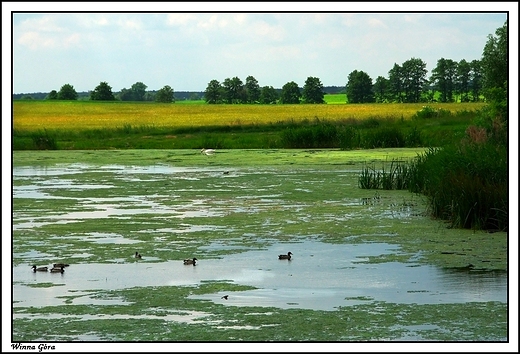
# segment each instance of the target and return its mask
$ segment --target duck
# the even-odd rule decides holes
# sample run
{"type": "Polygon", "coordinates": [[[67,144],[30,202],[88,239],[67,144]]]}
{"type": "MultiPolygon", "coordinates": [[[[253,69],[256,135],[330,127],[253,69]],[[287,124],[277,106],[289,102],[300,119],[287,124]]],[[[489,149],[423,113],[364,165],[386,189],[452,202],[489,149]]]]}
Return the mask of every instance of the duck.
{"type": "Polygon", "coordinates": [[[292,253],[290,252],[288,252],[287,255],[285,255],[283,254],[278,256],[279,259],[282,260],[284,259],[291,260],[292,253]]]}
{"type": "Polygon", "coordinates": [[[53,267],[55,268],[51,268],[50,271],[52,273],[64,273],[64,267],[53,267]]]}
{"type": "Polygon", "coordinates": [[[32,268],[33,272],[42,271],[47,272],[48,268],[49,267],[38,267],[35,265],[33,265],[32,268]]]}
{"type": "Polygon", "coordinates": [[[134,257],[138,259],[142,259],[142,257],[136,250],[134,257]]]}
{"type": "Polygon", "coordinates": [[[68,267],[69,265],[70,264],[60,263],[57,263],[53,264],[54,269],[55,268],[68,267]]]}
{"type": "Polygon", "coordinates": [[[230,295],[225,295],[221,297],[221,299],[228,300],[228,296],[230,295]]]}
{"type": "Polygon", "coordinates": [[[197,258],[192,258],[194,259],[184,259],[183,261],[184,265],[196,265],[197,258]]]}

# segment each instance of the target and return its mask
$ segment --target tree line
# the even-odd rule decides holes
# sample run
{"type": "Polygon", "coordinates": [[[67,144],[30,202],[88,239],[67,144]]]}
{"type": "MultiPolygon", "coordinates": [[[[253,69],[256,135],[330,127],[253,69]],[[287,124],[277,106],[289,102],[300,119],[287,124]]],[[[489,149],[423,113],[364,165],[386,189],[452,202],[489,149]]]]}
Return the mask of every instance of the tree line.
{"type": "Polygon", "coordinates": [[[323,85],[318,77],[308,77],[302,91],[296,82],[292,81],[285,84],[282,88],[280,93],[271,86],[260,87],[257,80],[252,76],[248,76],[244,84],[239,77],[227,78],[221,83],[215,79],[210,81],[204,93],[204,100],[209,104],[232,104],[243,103],[252,104],[256,103],[265,104],[274,104],[279,103],[283,104],[308,103],[325,103],[323,85]]]}
{"type": "MultiPolygon", "coordinates": [[[[349,74],[344,88],[347,103],[398,102],[452,102],[457,99],[462,102],[479,101],[482,96],[494,95],[493,88],[503,88],[507,81],[508,70],[507,59],[507,21],[503,26],[497,29],[494,36],[490,34],[480,60],[467,61],[463,59],[458,62],[451,59],[440,58],[429,78],[425,62],[419,58],[411,58],[400,65],[396,63],[388,73],[388,77],[378,76],[374,82],[366,72],[355,70],[349,74]]],[[[214,79],[209,82],[203,94],[203,99],[209,104],[297,104],[301,103],[318,104],[324,103],[324,87],[318,77],[308,77],[301,89],[295,81],[287,82],[280,90],[269,86],[261,87],[255,77],[250,75],[243,82],[239,77],[227,78],[220,82],[214,79]]],[[[112,101],[116,100],[127,101],[153,101],[167,103],[175,102],[174,89],[167,85],[156,92],[146,91],[147,87],[143,82],[137,82],[128,89],[124,87],[116,96],[107,82],[102,82],[89,93],[89,100],[112,101]]],[[[78,99],[78,95],[73,86],[65,83],[59,91],[52,90],[45,99],[74,100],[78,99]]]]}
{"type": "MultiPolygon", "coordinates": [[[[174,90],[168,84],[156,92],[146,91],[147,87],[143,82],[137,82],[128,89],[124,88],[116,95],[112,92],[112,87],[106,82],[101,82],[89,94],[89,100],[106,101],[113,101],[117,100],[126,101],[154,101],[164,103],[170,103],[175,101],[174,96],[174,90]]],[[[78,94],[71,84],[66,84],[61,87],[59,91],[53,90],[45,97],[45,99],[54,100],[78,100],[78,94]]]]}
{"type": "MultiPolygon", "coordinates": [[[[444,58],[439,59],[429,78],[425,62],[419,58],[411,58],[400,65],[396,63],[388,73],[388,77],[378,76],[374,83],[369,75],[363,71],[354,70],[348,75],[345,91],[348,103],[397,102],[452,102],[457,99],[462,102],[479,101],[483,94],[490,96],[494,88],[502,88],[507,80],[508,71],[507,62],[507,21],[503,26],[497,29],[494,36],[490,34],[484,48],[481,60],[467,61],[463,59],[458,62],[444,58]]],[[[259,87],[257,80],[252,76],[248,76],[244,84],[238,77],[226,78],[222,83],[214,79],[210,81],[205,91],[204,98],[207,103],[212,104],[227,103],[225,104],[248,103],[272,104],[325,103],[323,86],[318,77],[308,77],[301,90],[293,80],[283,86],[279,96],[272,86],[259,87]]]]}

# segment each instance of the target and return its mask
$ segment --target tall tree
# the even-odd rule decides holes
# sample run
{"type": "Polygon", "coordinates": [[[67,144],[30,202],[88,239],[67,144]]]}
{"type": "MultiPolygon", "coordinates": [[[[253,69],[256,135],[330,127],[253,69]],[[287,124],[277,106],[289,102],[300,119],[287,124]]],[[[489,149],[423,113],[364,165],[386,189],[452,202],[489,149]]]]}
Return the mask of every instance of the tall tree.
{"type": "Polygon", "coordinates": [[[464,59],[463,59],[458,62],[457,67],[457,78],[456,82],[457,92],[459,93],[461,102],[469,102],[470,82],[471,64],[464,59]]]}
{"type": "Polygon", "coordinates": [[[170,103],[174,102],[174,91],[169,85],[165,85],[164,87],[159,90],[158,91],[155,98],[156,102],[165,103],[170,103]]]}
{"type": "Polygon", "coordinates": [[[204,100],[209,104],[215,104],[222,103],[223,99],[223,90],[222,86],[219,81],[214,79],[209,82],[207,87],[204,93],[204,100]]]}
{"type": "Polygon", "coordinates": [[[73,86],[69,84],[64,84],[60,89],[58,93],[58,99],[61,100],[77,100],[78,95],[76,91],[73,86]]]}
{"type": "Polygon", "coordinates": [[[124,88],[119,92],[118,97],[121,101],[132,101],[133,99],[133,94],[131,90],[126,88],[124,88]]]}
{"type": "Polygon", "coordinates": [[[152,102],[156,100],[156,93],[151,91],[146,91],[145,95],[144,96],[144,101],[152,102]]]}
{"type": "Polygon", "coordinates": [[[286,83],[282,88],[282,90],[280,98],[280,102],[283,104],[299,104],[300,102],[301,94],[300,89],[297,84],[293,81],[286,83]]]}
{"type": "Polygon", "coordinates": [[[440,91],[440,102],[453,102],[453,93],[455,88],[457,75],[457,63],[450,59],[441,58],[437,62],[437,66],[432,70],[432,74],[430,80],[436,90],[440,91]]]}
{"type": "Polygon", "coordinates": [[[375,97],[376,102],[380,103],[389,101],[390,96],[390,91],[389,93],[390,84],[389,80],[382,76],[378,76],[373,86],[373,89],[375,97]]]}
{"type": "Polygon", "coordinates": [[[273,104],[277,103],[279,96],[277,92],[273,87],[274,86],[265,86],[261,88],[260,103],[265,104],[273,104]]]}
{"type": "Polygon", "coordinates": [[[346,92],[348,103],[365,103],[374,102],[374,98],[372,80],[366,72],[362,71],[355,70],[348,75],[348,81],[346,85],[346,92]]]}
{"type": "Polygon", "coordinates": [[[324,97],[323,86],[319,78],[315,77],[308,77],[305,82],[303,89],[302,96],[304,103],[316,104],[320,104],[325,103],[324,97]]]}
{"type": "Polygon", "coordinates": [[[405,102],[420,102],[422,93],[424,89],[426,83],[428,82],[426,76],[427,74],[426,63],[422,60],[418,58],[412,58],[402,64],[403,74],[403,80],[405,96],[405,102]]]}
{"type": "MultiPolygon", "coordinates": [[[[489,34],[488,40],[484,48],[481,61],[483,77],[483,92],[487,102],[489,103],[487,114],[488,122],[487,130],[494,135],[493,130],[497,127],[502,125],[507,126],[508,116],[508,54],[507,56],[508,35],[507,20],[502,27],[498,28],[495,33],[496,37],[489,34]]],[[[503,134],[503,141],[507,141],[507,134],[503,134]]]]}
{"type": "Polygon", "coordinates": [[[399,103],[403,101],[403,91],[404,85],[403,68],[395,62],[393,68],[389,72],[389,83],[390,93],[394,101],[399,103]]]}
{"type": "Polygon", "coordinates": [[[252,76],[248,76],[246,79],[245,87],[247,98],[247,103],[255,103],[259,102],[260,98],[261,90],[260,92],[260,87],[257,80],[252,76]]]}
{"type": "Polygon", "coordinates": [[[494,36],[490,34],[483,50],[481,61],[483,76],[483,88],[486,92],[493,88],[503,88],[508,76],[508,57],[507,44],[508,46],[507,22],[505,22],[503,26],[497,29],[494,36]]]}
{"type": "Polygon", "coordinates": [[[230,78],[226,78],[223,83],[223,87],[224,97],[225,102],[230,104],[241,103],[245,103],[247,99],[245,89],[242,80],[237,77],[230,78]]]}
{"type": "Polygon", "coordinates": [[[482,87],[483,78],[481,62],[480,60],[473,60],[470,64],[471,69],[470,74],[472,101],[476,102],[481,100],[480,99],[482,87]]]}
{"type": "Polygon", "coordinates": [[[107,101],[111,101],[115,100],[115,98],[112,92],[112,90],[111,86],[109,86],[107,82],[101,82],[90,94],[90,99],[93,100],[107,101]]]}
{"type": "Polygon", "coordinates": [[[143,101],[146,99],[144,99],[147,87],[148,86],[141,82],[136,82],[131,86],[132,98],[133,101],[143,101]]]}

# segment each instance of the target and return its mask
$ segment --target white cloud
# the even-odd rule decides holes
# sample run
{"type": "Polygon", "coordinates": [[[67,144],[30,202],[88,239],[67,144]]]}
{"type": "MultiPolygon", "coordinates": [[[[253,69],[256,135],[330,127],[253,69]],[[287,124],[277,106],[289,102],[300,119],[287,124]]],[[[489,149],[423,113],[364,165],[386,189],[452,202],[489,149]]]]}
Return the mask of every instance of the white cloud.
{"type": "Polygon", "coordinates": [[[130,19],[122,19],[117,22],[117,23],[121,28],[122,31],[128,30],[140,31],[143,27],[142,23],[140,20],[130,19]]]}
{"type": "Polygon", "coordinates": [[[370,27],[377,28],[388,28],[384,23],[384,22],[379,19],[375,18],[371,18],[368,20],[368,24],[370,27]]]}
{"type": "Polygon", "coordinates": [[[431,71],[440,57],[471,60],[480,58],[487,36],[503,24],[506,15],[478,13],[474,14],[350,13],[157,13],[93,13],[15,14],[13,28],[14,92],[46,91],[68,82],[80,91],[92,89],[101,81],[106,81],[115,89],[130,86],[137,81],[143,82],[152,90],[168,84],[178,90],[203,91],[211,79],[221,80],[246,73],[253,76],[264,85],[280,87],[289,81],[299,82],[319,73],[323,85],[344,85],[348,74],[354,70],[363,70],[372,77],[385,76],[395,63],[400,64],[414,56],[423,59],[431,71]],[[49,70],[56,62],[60,63],[59,69],[49,70]],[[34,72],[39,74],[38,80],[34,80],[34,72]]]}
{"type": "Polygon", "coordinates": [[[184,26],[197,21],[197,16],[193,14],[178,13],[175,13],[171,14],[167,14],[166,19],[166,24],[172,26],[184,26]]]}
{"type": "Polygon", "coordinates": [[[31,49],[31,50],[35,50],[41,47],[51,48],[55,46],[54,40],[50,39],[45,39],[37,32],[29,31],[21,34],[16,43],[18,43],[31,49]]]}

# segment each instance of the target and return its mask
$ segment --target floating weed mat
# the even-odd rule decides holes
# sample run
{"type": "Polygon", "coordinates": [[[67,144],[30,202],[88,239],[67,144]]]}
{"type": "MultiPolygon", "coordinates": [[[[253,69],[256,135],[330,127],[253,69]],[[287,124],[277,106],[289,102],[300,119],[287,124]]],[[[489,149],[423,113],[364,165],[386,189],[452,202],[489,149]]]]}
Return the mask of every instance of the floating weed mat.
{"type": "Polygon", "coordinates": [[[383,164],[381,170],[376,170],[375,165],[369,166],[365,164],[359,176],[358,184],[361,189],[373,189],[396,190],[404,190],[408,189],[410,177],[410,168],[407,161],[393,159],[391,162],[388,169],[385,169],[385,164],[383,164]]]}
{"type": "MultiPolygon", "coordinates": [[[[507,304],[496,302],[471,302],[456,304],[398,304],[374,301],[369,297],[358,297],[353,300],[361,301],[359,305],[340,307],[335,311],[317,311],[302,309],[282,309],[271,307],[248,307],[226,306],[208,301],[188,299],[189,293],[213,293],[221,289],[221,284],[202,284],[198,287],[153,287],[135,288],[116,291],[100,292],[98,296],[122,298],[126,300],[126,305],[74,305],[50,306],[37,309],[31,308],[18,309],[16,313],[33,314],[22,318],[15,316],[13,341],[55,340],[60,341],[127,341],[131,342],[150,341],[157,342],[180,341],[194,342],[209,341],[241,342],[306,341],[444,341],[483,341],[506,342],[508,337],[507,328],[507,304]],[[57,318],[67,324],[56,331],[57,318]]],[[[227,290],[240,290],[239,286],[229,289],[232,284],[227,284],[227,290]]]]}

